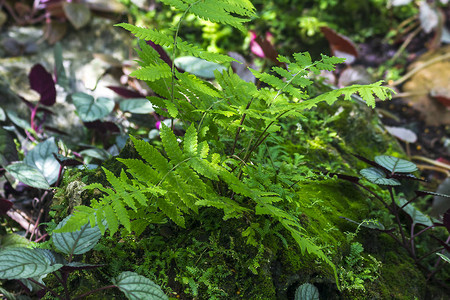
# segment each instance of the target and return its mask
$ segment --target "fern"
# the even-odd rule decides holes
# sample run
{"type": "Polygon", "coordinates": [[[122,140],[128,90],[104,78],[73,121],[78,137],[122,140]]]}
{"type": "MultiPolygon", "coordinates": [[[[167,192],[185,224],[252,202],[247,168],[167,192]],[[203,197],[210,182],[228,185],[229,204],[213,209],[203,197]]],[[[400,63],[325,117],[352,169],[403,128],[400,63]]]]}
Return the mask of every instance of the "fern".
{"type": "MultiPolygon", "coordinates": [[[[151,223],[172,222],[182,227],[186,226],[185,216],[189,215],[195,218],[201,207],[214,207],[222,211],[224,219],[245,217],[252,224],[263,216],[271,219],[293,237],[303,254],[313,254],[329,265],[337,275],[334,264],[309,237],[295,214],[290,211],[290,202],[298,195],[290,189],[300,176],[296,167],[285,168],[281,171],[278,167],[286,156],[277,136],[283,118],[290,116],[299,117],[305,109],[311,109],[321,102],[333,104],[342,94],[347,101],[356,93],[370,106],[375,106],[375,96],[383,100],[390,99],[392,90],[382,86],[380,81],[369,85],[356,85],[324,93],[311,99],[307,90],[313,83],[313,76],[323,70],[332,71],[342,59],[323,55],[319,61],[313,61],[307,52],[294,54],[292,58],[279,56],[278,60],[286,67],[274,66],[269,73],[250,70],[266,87],[259,88],[252,83],[246,82],[231,70],[215,73],[216,86],[187,72],[182,73],[162,60],[154,49],[144,42],[149,40],[170,50],[175,58],[176,50],[211,61],[221,63],[235,60],[227,55],[208,52],[178,37],[178,31],[184,17],[190,13],[197,17],[244,30],[243,24],[255,16],[254,6],[247,0],[161,0],[184,13],[173,35],[124,23],[116,25],[126,29],[140,39],[138,52],[140,68],[130,75],[144,80],[157,95],[149,97],[157,113],[166,117],[180,118],[187,128],[184,136],[176,136],[172,130],[165,126],[160,129],[161,143],[159,148],[131,136],[132,143],[142,159],[118,159],[125,167],[118,176],[104,169],[110,188],[97,184],[88,185],[87,189],[99,189],[103,196],[91,201],[90,207],[78,206],[74,215],[60,231],[78,229],[87,222],[98,223],[101,231],[109,230],[111,236],[123,228],[125,232],[133,232],[138,235],[151,223]]],[[[256,242],[257,231],[245,230],[243,234],[251,244],[260,247],[256,242]]],[[[274,233],[286,243],[285,239],[277,229],[274,233]]],[[[261,234],[261,241],[267,233],[261,234]]]]}

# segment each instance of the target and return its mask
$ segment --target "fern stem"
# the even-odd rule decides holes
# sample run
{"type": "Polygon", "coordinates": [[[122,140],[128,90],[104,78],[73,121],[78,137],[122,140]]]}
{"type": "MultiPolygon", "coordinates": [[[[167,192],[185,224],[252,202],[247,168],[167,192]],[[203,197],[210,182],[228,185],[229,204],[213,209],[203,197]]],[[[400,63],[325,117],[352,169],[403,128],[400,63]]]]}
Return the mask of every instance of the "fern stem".
{"type": "MultiPolygon", "coordinates": [[[[236,131],[236,133],[234,141],[231,152],[231,155],[235,154],[234,153],[237,142],[237,140],[239,136],[240,132],[242,128],[243,127],[238,127],[236,131]]],[[[245,112],[241,118],[240,125],[243,125],[245,119],[247,114],[245,112]]],[[[253,100],[253,98],[251,98],[251,99],[247,105],[246,108],[246,110],[249,109],[250,106],[253,100]]]]}
{"type": "MultiPolygon", "coordinates": [[[[181,27],[181,25],[186,15],[192,6],[200,2],[202,0],[199,0],[194,3],[190,4],[189,7],[185,10],[180,19],[177,25],[177,28],[175,32],[174,38],[174,42],[172,52],[172,64],[171,69],[172,73],[171,78],[171,100],[174,105],[175,105],[174,97],[175,77],[175,60],[177,44],[178,35],[181,27]]],[[[171,122],[171,129],[173,130],[174,123],[172,117],[171,122]]]]}
{"type": "Polygon", "coordinates": [[[306,67],[299,71],[294,75],[293,75],[291,79],[290,78],[282,88],[278,90],[277,94],[275,96],[268,105],[268,108],[270,108],[270,107],[273,103],[283,91],[286,87],[290,85],[295,78],[297,76],[302,72],[306,70],[306,69],[312,67],[310,66],[314,66],[317,62],[306,67]]]}
{"type": "Polygon", "coordinates": [[[156,186],[157,187],[161,184],[170,173],[183,163],[188,161],[193,158],[191,157],[189,157],[178,163],[167,172],[161,179],[156,186]]]}

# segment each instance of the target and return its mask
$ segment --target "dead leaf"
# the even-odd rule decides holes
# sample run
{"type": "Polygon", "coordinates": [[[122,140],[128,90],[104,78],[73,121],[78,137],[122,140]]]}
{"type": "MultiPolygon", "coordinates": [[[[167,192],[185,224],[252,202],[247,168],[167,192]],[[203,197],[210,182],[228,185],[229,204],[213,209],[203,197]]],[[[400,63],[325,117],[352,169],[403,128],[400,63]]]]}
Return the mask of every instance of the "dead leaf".
{"type": "Polygon", "coordinates": [[[46,23],[44,29],[44,36],[50,45],[52,45],[63,38],[66,33],[67,29],[67,25],[65,22],[61,22],[55,21],[54,20],[49,23],[46,23]]]}
{"type": "Polygon", "coordinates": [[[371,76],[368,72],[365,67],[360,66],[356,66],[352,67],[349,66],[341,73],[338,82],[338,86],[340,87],[344,87],[349,86],[355,84],[368,84],[373,83],[372,77],[371,76]]]}
{"type": "Polygon", "coordinates": [[[65,14],[67,18],[70,22],[77,30],[81,28],[89,23],[91,17],[91,13],[90,10],[86,4],[80,3],[68,2],[64,2],[63,5],[63,9],[65,14]]]}
{"type": "Polygon", "coordinates": [[[336,32],[332,29],[328,27],[324,26],[320,28],[325,37],[329,42],[332,54],[337,57],[346,58],[345,64],[350,64],[359,56],[356,46],[349,38],[342,35],[336,32]]]}
{"type": "Polygon", "coordinates": [[[420,4],[419,17],[422,29],[423,29],[425,33],[430,33],[433,29],[437,27],[439,22],[439,16],[435,8],[433,8],[425,1],[421,1],[420,4]]]}
{"type": "Polygon", "coordinates": [[[386,129],[390,134],[399,139],[402,141],[410,143],[415,143],[417,140],[417,135],[412,131],[406,128],[399,127],[395,127],[385,126],[386,129]]]}
{"type": "MultiPolygon", "coordinates": [[[[450,114],[448,109],[445,104],[440,102],[438,98],[443,99],[450,97],[450,59],[444,59],[423,68],[414,74],[403,86],[403,91],[414,95],[407,99],[422,115],[426,123],[431,126],[450,125],[450,114]],[[436,94],[439,98],[431,96],[436,94]]],[[[425,64],[429,61],[438,57],[450,54],[450,46],[445,46],[436,51],[426,53],[417,59],[408,69],[411,70],[425,64]]]]}
{"type": "Polygon", "coordinates": [[[17,13],[18,17],[23,17],[30,14],[31,12],[31,7],[25,3],[17,2],[14,4],[14,8],[17,13]]]}

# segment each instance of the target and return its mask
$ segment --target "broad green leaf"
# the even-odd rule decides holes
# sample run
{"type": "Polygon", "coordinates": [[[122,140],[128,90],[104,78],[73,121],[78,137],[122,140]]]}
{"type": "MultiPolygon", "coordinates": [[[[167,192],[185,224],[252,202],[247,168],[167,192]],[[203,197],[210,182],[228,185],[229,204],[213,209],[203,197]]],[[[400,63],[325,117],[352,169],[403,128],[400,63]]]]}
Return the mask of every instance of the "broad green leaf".
{"type": "Polygon", "coordinates": [[[47,181],[51,185],[57,181],[60,167],[58,161],[54,158],[53,153],[58,154],[58,148],[53,137],[52,137],[35,146],[26,156],[24,160],[24,163],[30,166],[37,168],[43,175],[47,181]]]}
{"type": "Polygon", "coordinates": [[[89,8],[86,4],[82,3],[68,2],[63,2],[62,5],[63,10],[67,18],[70,22],[75,28],[75,29],[79,29],[84,26],[88,23],[91,17],[91,13],[89,8]]]}
{"type": "Polygon", "coordinates": [[[227,69],[225,66],[192,56],[185,56],[183,57],[179,57],[175,59],[175,65],[180,68],[192,74],[205,78],[215,78],[214,71],[217,70],[221,73],[223,71],[227,69]]]}
{"type": "Polygon", "coordinates": [[[17,234],[11,233],[5,235],[1,237],[0,242],[0,249],[4,249],[10,247],[10,248],[21,247],[27,247],[31,245],[30,241],[24,237],[17,234]]]}
{"type": "Polygon", "coordinates": [[[409,173],[413,172],[417,170],[417,166],[413,163],[396,157],[383,155],[381,156],[376,156],[375,158],[375,162],[388,170],[393,173],[409,173]]]}
{"type": "Polygon", "coordinates": [[[121,101],[120,104],[120,108],[122,111],[126,111],[137,114],[146,114],[154,112],[153,106],[149,100],[144,98],[137,98],[135,99],[126,99],[121,101]]]}
{"type": "MultiPolygon", "coordinates": [[[[66,254],[71,255],[83,254],[92,249],[98,242],[102,235],[97,225],[93,228],[88,224],[86,224],[80,228],[82,229],[76,231],[70,232],[54,232],[52,236],[55,247],[60,251],[66,254]]],[[[70,218],[72,216],[70,215],[61,221],[55,229],[59,229],[63,227],[70,218]]]]}
{"type": "Polygon", "coordinates": [[[71,95],[72,101],[75,106],[80,117],[83,121],[88,122],[94,121],[102,118],[108,115],[113,109],[115,105],[114,101],[108,98],[104,98],[102,97],[95,99],[90,95],[80,92],[78,92],[71,95]]]}
{"type": "Polygon", "coordinates": [[[300,285],[297,289],[295,293],[295,300],[319,300],[319,292],[317,288],[313,285],[309,283],[305,283],[305,284],[300,285]]]}
{"type": "MultiPolygon", "coordinates": [[[[411,204],[406,205],[403,209],[412,219],[414,224],[421,224],[427,226],[432,226],[433,224],[429,217],[424,214],[417,209],[410,203],[411,204]]],[[[407,200],[401,197],[399,197],[397,201],[396,201],[399,206],[400,207],[401,207],[408,202],[407,200]]]]}
{"type": "Polygon", "coordinates": [[[36,277],[53,272],[59,269],[64,265],[60,264],[53,264],[47,256],[39,249],[21,248],[8,248],[0,251],[0,279],[23,279],[32,277],[36,277]]]}
{"type": "Polygon", "coordinates": [[[43,189],[48,189],[50,186],[43,174],[33,166],[30,166],[22,162],[17,162],[19,163],[14,163],[5,167],[6,170],[14,177],[18,180],[32,187],[43,189]]]}
{"type": "Polygon", "coordinates": [[[7,110],[6,113],[9,119],[17,126],[26,130],[31,130],[31,127],[30,122],[18,116],[16,112],[12,110],[7,110]]]}
{"type": "Polygon", "coordinates": [[[398,180],[390,178],[386,178],[386,177],[385,173],[381,170],[376,168],[371,167],[371,168],[362,169],[360,172],[361,175],[368,180],[373,183],[383,185],[387,185],[391,186],[400,185],[400,183],[398,180]]]}
{"type": "Polygon", "coordinates": [[[149,279],[143,276],[137,274],[133,272],[126,271],[120,274],[113,280],[113,284],[117,286],[125,295],[128,299],[135,300],[168,300],[168,297],[164,293],[159,286],[149,279]]]}

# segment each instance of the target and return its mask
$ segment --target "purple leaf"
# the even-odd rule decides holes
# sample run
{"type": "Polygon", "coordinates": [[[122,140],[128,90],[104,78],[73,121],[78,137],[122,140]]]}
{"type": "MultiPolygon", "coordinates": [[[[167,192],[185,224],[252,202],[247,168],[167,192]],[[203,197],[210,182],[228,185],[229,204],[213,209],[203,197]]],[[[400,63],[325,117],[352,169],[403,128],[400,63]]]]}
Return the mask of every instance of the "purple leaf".
{"type": "Polygon", "coordinates": [[[126,88],[118,86],[107,86],[107,87],[115,92],[115,93],[124,98],[145,98],[145,96],[136,91],[130,90],[126,88]]]}
{"type": "Polygon", "coordinates": [[[109,131],[115,133],[121,132],[118,126],[113,122],[104,122],[97,120],[96,121],[88,122],[84,122],[84,124],[87,128],[95,130],[101,132],[107,132],[109,131]]]}
{"type": "Polygon", "coordinates": [[[0,198],[0,215],[5,215],[8,210],[12,208],[13,204],[11,201],[3,198],[0,198]]]}
{"type": "Polygon", "coordinates": [[[69,166],[74,166],[81,165],[84,163],[74,158],[72,158],[66,157],[60,154],[53,153],[53,155],[58,162],[62,167],[69,166]]]}
{"type": "Polygon", "coordinates": [[[165,51],[161,46],[156,44],[150,40],[149,39],[146,43],[157,51],[160,56],[161,59],[165,62],[171,67],[172,67],[172,61],[165,51]]]}
{"type": "Polygon", "coordinates": [[[32,67],[30,72],[28,78],[29,76],[30,87],[34,90],[39,93],[41,97],[39,102],[44,105],[48,106],[52,106],[56,101],[56,93],[55,84],[53,80],[52,75],[44,69],[43,65],[37,64],[32,67]]]}

